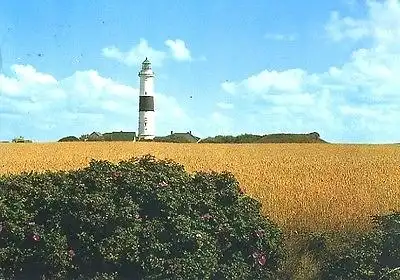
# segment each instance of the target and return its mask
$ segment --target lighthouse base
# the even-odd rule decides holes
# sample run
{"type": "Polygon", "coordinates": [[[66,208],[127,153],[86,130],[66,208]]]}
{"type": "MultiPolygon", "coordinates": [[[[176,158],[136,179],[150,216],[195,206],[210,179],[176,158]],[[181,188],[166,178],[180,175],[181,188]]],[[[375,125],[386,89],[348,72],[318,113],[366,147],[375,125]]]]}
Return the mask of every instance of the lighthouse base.
{"type": "Polygon", "coordinates": [[[152,140],[156,137],[153,135],[139,135],[138,137],[138,141],[143,140],[152,140]]]}

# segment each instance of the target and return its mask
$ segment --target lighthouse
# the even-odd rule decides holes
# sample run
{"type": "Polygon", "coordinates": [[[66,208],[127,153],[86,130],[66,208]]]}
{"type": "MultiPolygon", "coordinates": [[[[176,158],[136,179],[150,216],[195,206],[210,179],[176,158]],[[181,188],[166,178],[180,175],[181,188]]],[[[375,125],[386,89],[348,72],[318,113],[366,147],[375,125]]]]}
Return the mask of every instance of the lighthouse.
{"type": "Polygon", "coordinates": [[[139,106],[139,115],[138,136],[139,140],[143,139],[147,140],[154,139],[155,135],[155,121],[154,98],[154,79],[155,75],[151,68],[151,64],[147,57],[142,64],[142,68],[138,75],[140,78],[139,106]]]}

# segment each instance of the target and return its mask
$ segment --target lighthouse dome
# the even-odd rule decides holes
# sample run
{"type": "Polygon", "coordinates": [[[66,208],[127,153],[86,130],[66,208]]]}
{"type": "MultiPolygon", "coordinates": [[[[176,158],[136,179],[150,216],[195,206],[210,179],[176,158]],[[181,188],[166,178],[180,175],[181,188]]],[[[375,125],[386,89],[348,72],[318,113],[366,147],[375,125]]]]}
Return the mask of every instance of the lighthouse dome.
{"type": "Polygon", "coordinates": [[[146,58],[142,63],[142,70],[146,70],[151,69],[151,64],[147,57],[146,58]]]}
{"type": "Polygon", "coordinates": [[[146,57],[144,61],[143,60],[142,64],[151,64],[147,57],[146,57]]]}

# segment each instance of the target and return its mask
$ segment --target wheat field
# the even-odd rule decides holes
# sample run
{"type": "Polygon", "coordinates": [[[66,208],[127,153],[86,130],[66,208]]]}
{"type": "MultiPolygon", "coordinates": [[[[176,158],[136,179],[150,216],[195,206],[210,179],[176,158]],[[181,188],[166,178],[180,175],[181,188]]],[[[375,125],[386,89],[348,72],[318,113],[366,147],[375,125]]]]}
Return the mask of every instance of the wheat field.
{"type": "Polygon", "coordinates": [[[283,228],[292,231],[367,230],[370,226],[370,215],[381,214],[394,210],[400,210],[400,145],[350,145],[328,144],[176,144],[170,143],[81,142],[77,143],[54,143],[0,144],[0,174],[15,174],[22,171],[69,170],[86,166],[91,158],[108,160],[115,162],[146,154],[151,154],[161,159],[167,158],[183,164],[187,171],[208,170],[220,171],[227,170],[233,173],[247,194],[261,201],[263,214],[270,218],[283,228]]]}

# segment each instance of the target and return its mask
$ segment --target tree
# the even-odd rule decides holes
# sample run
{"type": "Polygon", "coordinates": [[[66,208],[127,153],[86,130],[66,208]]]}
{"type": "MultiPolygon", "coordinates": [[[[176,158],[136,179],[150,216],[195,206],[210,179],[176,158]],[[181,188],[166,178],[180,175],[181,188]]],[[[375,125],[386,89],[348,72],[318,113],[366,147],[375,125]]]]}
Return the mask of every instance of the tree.
{"type": "Polygon", "coordinates": [[[74,136],[66,136],[68,137],[64,137],[58,140],[58,142],[67,142],[80,141],[80,139],[74,136]]]}
{"type": "Polygon", "coordinates": [[[80,136],[79,139],[79,140],[84,141],[88,140],[89,136],[89,134],[84,134],[80,136]]]}

